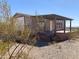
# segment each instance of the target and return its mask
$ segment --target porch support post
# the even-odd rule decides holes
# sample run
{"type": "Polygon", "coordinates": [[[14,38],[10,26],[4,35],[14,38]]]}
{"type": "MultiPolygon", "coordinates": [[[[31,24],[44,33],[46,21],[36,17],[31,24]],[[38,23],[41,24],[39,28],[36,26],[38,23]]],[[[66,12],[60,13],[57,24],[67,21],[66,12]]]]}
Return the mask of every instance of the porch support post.
{"type": "Polygon", "coordinates": [[[71,24],[72,26],[71,21],[73,20],[70,20],[70,33],[71,31],[71,24]]]}
{"type": "Polygon", "coordinates": [[[65,35],[66,27],[66,20],[64,18],[64,33],[65,35]]]}

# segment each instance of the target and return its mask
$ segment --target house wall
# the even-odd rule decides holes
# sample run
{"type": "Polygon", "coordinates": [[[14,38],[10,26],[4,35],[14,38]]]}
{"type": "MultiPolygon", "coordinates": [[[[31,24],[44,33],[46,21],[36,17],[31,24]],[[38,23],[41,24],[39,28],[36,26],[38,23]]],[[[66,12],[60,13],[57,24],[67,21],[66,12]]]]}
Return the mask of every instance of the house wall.
{"type": "MultiPolygon", "coordinates": [[[[44,21],[45,25],[43,29],[43,31],[53,31],[55,29],[55,25],[54,20],[45,19],[41,19],[44,21]]],[[[33,26],[34,29],[32,29],[36,32],[40,31],[41,29],[38,24],[38,23],[40,19],[39,17],[37,21],[36,18],[32,18],[32,22],[33,26]]],[[[64,20],[56,20],[56,30],[63,30],[64,28],[64,20]]],[[[42,25],[41,23],[40,25],[42,25]]]]}
{"type": "Polygon", "coordinates": [[[15,27],[16,31],[20,31],[24,30],[24,17],[20,17],[15,19],[16,20],[15,25],[15,27]]]}
{"type": "Polygon", "coordinates": [[[31,25],[32,21],[32,20],[30,16],[22,16],[24,17],[19,17],[15,18],[16,22],[15,20],[15,26],[17,31],[21,31],[25,30],[26,27],[30,27],[31,28],[32,23],[31,25]]]}
{"type": "Polygon", "coordinates": [[[50,21],[48,19],[38,18],[40,17],[35,18],[37,17],[32,17],[32,31],[35,33],[41,31],[49,31],[50,29],[50,21]]]}
{"type": "Polygon", "coordinates": [[[36,26],[37,24],[37,20],[36,22],[35,17],[31,17],[32,19],[32,24],[31,22],[32,27],[32,31],[34,34],[37,30],[36,26]]]}
{"type": "Polygon", "coordinates": [[[50,29],[50,23],[48,19],[44,19],[45,21],[45,31],[49,31],[50,29]]]}
{"type": "MultiPolygon", "coordinates": [[[[16,30],[23,30],[27,27],[25,26],[29,26],[29,27],[32,31],[34,33],[41,31],[53,31],[55,29],[55,25],[54,20],[45,19],[40,17],[39,19],[39,17],[25,16],[24,17],[20,17],[16,18],[16,24],[15,22],[16,26],[16,30]],[[40,21],[44,22],[44,24],[41,23],[40,25],[40,21]],[[43,27],[41,27],[42,25],[43,27]],[[45,26],[43,26],[43,25],[44,25],[45,26]]],[[[64,29],[64,20],[56,20],[56,30],[59,30],[64,29]]]]}
{"type": "Polygon", "coordinates": [[[25,16],[24,19],[24,27],[29,27],[30,29],[32,25],[32,21],[31,16],[25,16]]]}

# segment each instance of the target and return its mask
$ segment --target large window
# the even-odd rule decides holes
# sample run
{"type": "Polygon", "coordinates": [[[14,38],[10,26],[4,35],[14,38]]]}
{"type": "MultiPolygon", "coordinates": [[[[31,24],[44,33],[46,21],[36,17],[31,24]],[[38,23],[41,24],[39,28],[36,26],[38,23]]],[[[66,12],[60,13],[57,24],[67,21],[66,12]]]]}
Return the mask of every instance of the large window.
{"type": "Polygon", "coordinates": [[[62,23],[60,22],[57,23],[57,28],[62,28],[62,23]]]}
{"type": "Polygon", "coordinates": [[[57,20],[56,25],[57,29],[63,29],[64,23],[62,20],[57,20]]]}

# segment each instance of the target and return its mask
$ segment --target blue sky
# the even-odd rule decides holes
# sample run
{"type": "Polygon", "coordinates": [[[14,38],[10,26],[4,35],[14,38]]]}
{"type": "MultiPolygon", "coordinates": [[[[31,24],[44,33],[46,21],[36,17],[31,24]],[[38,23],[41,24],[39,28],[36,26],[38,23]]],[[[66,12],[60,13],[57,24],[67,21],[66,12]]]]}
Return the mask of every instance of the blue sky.
{"type": "MultiPolygon", "coordinates": [[[[38,14],[54,14],[52,13],[56,14],[68,17],[75,19],[72,21],[72,26],[76,26],[74,27],[79,26],[79,0],[8,0],[8,2],[11,7],[12,15],[16,13],[17,12],[29,14],[34,15],[36,10],[38,14]]],[[[69,22],[67,22],[67,26],[69,26],[69,22]]]]}

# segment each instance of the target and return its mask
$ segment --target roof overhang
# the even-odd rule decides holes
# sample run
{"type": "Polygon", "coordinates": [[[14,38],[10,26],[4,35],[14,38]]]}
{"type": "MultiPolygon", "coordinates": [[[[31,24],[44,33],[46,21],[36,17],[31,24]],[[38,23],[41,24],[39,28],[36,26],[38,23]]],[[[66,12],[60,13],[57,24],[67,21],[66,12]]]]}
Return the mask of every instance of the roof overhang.
{"type": "Polygon", "coordinates": [[[43,17],[43,18],[52,20],[56,18],[58,20],[73,20],[73,19],[66,17],[54,14],[50,14],[46,15],[38,15],[34,17],[43,17]]]}

